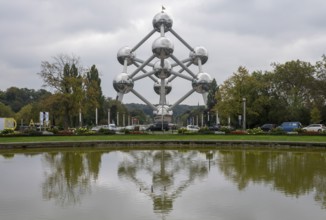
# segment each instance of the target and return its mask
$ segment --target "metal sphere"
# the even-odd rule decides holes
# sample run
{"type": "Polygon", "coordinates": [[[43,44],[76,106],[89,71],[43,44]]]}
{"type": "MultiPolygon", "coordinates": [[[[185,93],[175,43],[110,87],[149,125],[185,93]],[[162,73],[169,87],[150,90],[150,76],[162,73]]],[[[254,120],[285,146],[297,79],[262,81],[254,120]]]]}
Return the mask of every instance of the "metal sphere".
{"type": "Polygon", "coordinates": [[[114,88],[117,92],[125,94],[129,92],[133,89],[134,83],[132,79],[131,79],[127,73],[122,73],[118,75],[117,75],[115,79],[113,81],[113,86],[114,88]]]}
{"type": "MultiPolygon", "coordinates": [[[[154,86],[154,90],[156,94],[160,95],[161,93],[161,84],[159,82],[155,82],[154,86]]],[[[165,86],[165,94],[167,95],[171,92],[172,88],[172,86],[168,83],[166,83],[165,86]]]]}
{"type": "Polygon", "coordinates": [[[198,60],[201,60],[201,64],[205,64],[207,62],[208,58],[208,53],[207,49],[201,46],[197,47],[195,47],[193,52],[192,50],[190,53],[190,58],[194,61],[192,62],[196,65],[198,65],[198,60]]]}
{"type": "Polygon", "coordinates": [[[127,47],[124,47],[120,48],[117,54],[117,58],[120,64],[124,65],[124,60],[127,59],[127,64],[128,66],[132,64],[133,62],[133,58],[134,60],[135,55],[132,53],[131,48],[127,47]]]}
{"type": "Polygon", "coordinates": [[[212,81],[212,80],[211,76],[207,73],[206,73],[202,72],[204,73],[200,73],[197,75],[197,79],[194,79],[192,83],[192,87],[194,88],[197,93],[201,93],[201,94],[209,91],[210,84],[212,81]]]}
{"type": "Polygon", "coordinates": [[[152,51],[156,56],[157,58],[161,59],[165,59],[169,57],[173,52],[174,50],[174,46],[172,42],[169,38],[165,37],[159,37],[153,42],[152,47],[152,51]]]}
{"type": "Polygon", "coordinates": [[[153,19],[153,26],[159,33],[160,31],[161,25],[164,25],[164,31],[166,32],[170,30],[172,26],[173,22],[172,18],[167,14],[165,12],[161,12],[157,14],[156,14],[153,19]]]}
{"type": "Polygon", "coordinates": [[[155,63],[153,68],[155,72],[155,76],[161,79],[163,79],[168,78],[171,74],[171,69],[172,69],[171,65],[169,61],[165,59],[163,63],[163,67],[162,68],[161,61],[162,60],[160,60],[155,63]]]}

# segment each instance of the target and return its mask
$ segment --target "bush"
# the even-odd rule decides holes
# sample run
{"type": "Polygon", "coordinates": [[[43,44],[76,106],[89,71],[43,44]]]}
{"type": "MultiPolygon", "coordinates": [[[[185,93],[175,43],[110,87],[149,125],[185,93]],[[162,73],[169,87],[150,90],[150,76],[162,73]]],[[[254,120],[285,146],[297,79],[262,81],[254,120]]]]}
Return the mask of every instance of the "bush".
{"type": "Polygon", "coordinates": [[[277,128],[273,128],[270,133],[274,135],[282,135],[286,133],[280,128],[278,126],[277,128]]]}
{"type": "Polygon", "coordinates": [[[78,128],[77,128],[75,132],[77,135],[81,135],[88,134],[89,133],[89,129],[85,127],[80,127],[78,128]]]}
{"type": "Polygon", "coordinates": [[[203,127],[199,129],[198,133],[203,134],[214,134],[214,131],[209,130],[209,128],[207,127],[203,127]]]}
{"type": "Polygon", "coordinates": [[[179,128],[178,130],[178,134],[183,134],[187,132],[187,129],[185,128],[179,128]]]}
{"type": "Polygon", "coordinates": [[[29,127],[29,128],[22,130],[21,133],[22,135],[33,136],[38,136],[42,135],[42,132],[37,130],[35,127],[29,127]]]}
{"type": "Polygon", "coordinates": [[[65,136],[69,136],[74,135],[74,131],[70,130],[61,130],[60,132],[59,130],[57,134],[60,135],[65,136]]]}
{"type": "Polygon", "coordinates": [[[9,128],[2,130],[0,133],[2,135],[9,135],[14,134],[14,130],[12,129],[7,129],[9,128]]]}
{"type": "Polygon", "coordinates": [[[264,134],[264,131],[260,128],[254,128],[252,129],[248,129],[247,132],[249,134],[255,135],[260,134],[264,134]]]}
{"type": "Polygon", "coordinates": [[[101,128],[98,132],[99,134],[110,135],[115,134],[115,132],[116,131],[112,130],[101,128]]]}
{"type": "Polygon", "coordinates": [[[220,129],[221,132],[225,132],[227,134],[231,132],[231,128],[227,126],[222,126],[220,129]]]}
{"type": "Polygon", "coordinates": [[[234,130],[236,131],[231,131],[230,134],[241,135],[248,134],[246,130],[234,130]]]}

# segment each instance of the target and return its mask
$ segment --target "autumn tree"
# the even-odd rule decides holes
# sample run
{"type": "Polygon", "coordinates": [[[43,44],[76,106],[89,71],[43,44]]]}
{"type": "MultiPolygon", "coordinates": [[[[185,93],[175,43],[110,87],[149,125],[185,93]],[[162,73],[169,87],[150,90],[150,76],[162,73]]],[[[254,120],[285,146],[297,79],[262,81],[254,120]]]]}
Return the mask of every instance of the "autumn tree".
{"type": "Polygon", "coordinates": [[[78,115],[84,95],[83,94],[84,90],[83,89],[84,69],[79,63],[79,58],[74,56],[60,55],[53,58],[54,62],[43,61],[41,64],[41,71],[38,75],[44,80],[44,86],[50,87],[56,91],[54,92],[60,96],[61,100],[60,106],[63,110],[61,117],[63,118],[63,123],[65,128],[72,126],[76,126],[77,122],[78,115]]]}

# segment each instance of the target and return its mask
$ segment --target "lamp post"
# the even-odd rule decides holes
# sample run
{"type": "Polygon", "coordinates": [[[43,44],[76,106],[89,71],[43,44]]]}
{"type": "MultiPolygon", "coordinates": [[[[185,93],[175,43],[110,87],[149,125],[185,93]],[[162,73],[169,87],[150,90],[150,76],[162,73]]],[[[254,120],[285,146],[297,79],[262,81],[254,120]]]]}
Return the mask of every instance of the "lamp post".
{"type": "Polygon", "coordinates": [[[243,103],[243,130],[247,129],[246,128],[246,98],[244,98],[242,99],[243,103]]]}

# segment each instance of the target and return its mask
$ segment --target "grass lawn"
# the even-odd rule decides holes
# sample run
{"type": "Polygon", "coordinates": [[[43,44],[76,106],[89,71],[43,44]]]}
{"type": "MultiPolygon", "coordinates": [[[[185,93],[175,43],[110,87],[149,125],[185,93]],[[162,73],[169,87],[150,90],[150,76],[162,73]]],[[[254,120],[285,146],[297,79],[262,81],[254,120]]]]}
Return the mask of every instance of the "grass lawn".
{"type": "Polygon", "coordinates": [[[181,134],[129,134],[125,135],[119,134],[114,135],[102,135],[80,136],[34,136],[6,137],[0,137],[0,143],[27,142],[46,142],[69,141],[73,142],[76,141],[87,141],[120,140],[126,141],[131,140],[192,140],[196,141],[203,140],[233,140],[264,141],[278,141],[301,142],[326,142],[326,136],[316,136],[310,135],[305,136],[299,135],[216,135],[212,134],[208,135],[194,134],[189,135],[181,134]]]}

